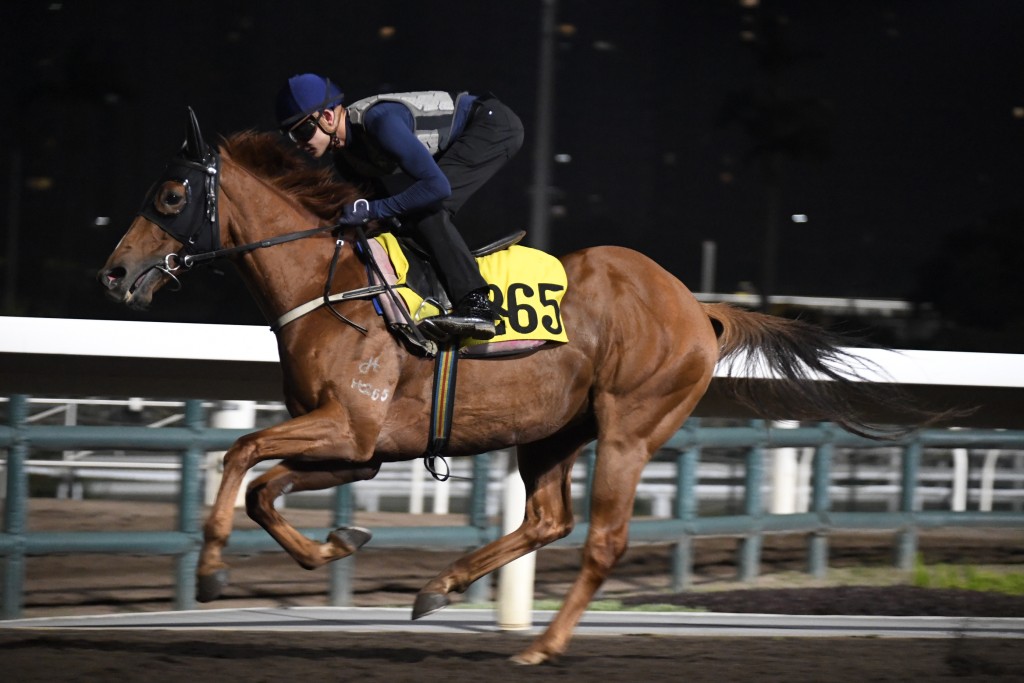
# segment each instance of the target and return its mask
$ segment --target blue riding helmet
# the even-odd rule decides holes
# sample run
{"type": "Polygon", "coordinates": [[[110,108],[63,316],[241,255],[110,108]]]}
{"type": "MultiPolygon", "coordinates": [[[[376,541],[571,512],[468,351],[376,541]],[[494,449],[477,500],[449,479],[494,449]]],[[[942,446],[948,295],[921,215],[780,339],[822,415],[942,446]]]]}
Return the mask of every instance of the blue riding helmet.
{"type": "Polygon", "coordinates": [[[344,93],[327,78],[314,74],[308,73],[296,75],[290,78],[277,94],[275,109],[279,127],[284,130],[312,113],[332,107],[344,101],[344,93]]]}

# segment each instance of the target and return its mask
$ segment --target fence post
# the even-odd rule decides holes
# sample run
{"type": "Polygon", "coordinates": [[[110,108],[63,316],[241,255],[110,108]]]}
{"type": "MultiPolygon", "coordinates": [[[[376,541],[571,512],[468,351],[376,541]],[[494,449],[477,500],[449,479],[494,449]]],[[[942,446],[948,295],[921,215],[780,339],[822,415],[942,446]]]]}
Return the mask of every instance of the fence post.
{"type": "MultiPolygon", "coordinates": [[[[674,509],[674,518],[688,522],[694,520],[697,515],[696,481],[700,454],[700,446],[693,446],[677,454],[677,490],[674,509]]],[[[682,592],[690,588],[693,566],[693,536],[687,531],[673,544],[672,563],[672,592],[682,592]]]]}
{"type": "MultiPolygon", "coordinates": [[[[194,443],[186,448],[182,454],[179,490],[179,531],[193,536],[197,539],[193,547],[176,558],[175,608],[179,610],[196,609],[196,571],[198,566],[201,508],[200,482],[201,478],[200,464],[205,456],[200,446],[194,443]]],[[[185,426],[198,434],[203,427],[203,407],[201,401],[193,399],[185,402],[185,426]]]]}
{"type": "MultiPolygon", "coordinates": [[[[481,538],[483,537],[489,525],[487,511],[490,478],[491,452],[476,455],[472,460],[472,482],[468,520],[469,524],[480,531],[481,538]]],[[[466,591],[466,598],[469,603],[480,604],[487,602],[491,599],[491,574],[487,574],[470,585],[466,591]]]]}
{"type": "Polygon", "coordinates": [[[751,581],[759,575],[763,533],[757,520],[763,515],[762,486],[764,475],[764,447],[755,445],[747,451],[746,462],[744,500],[744,514],[750,519],[752,528],[740,542],[739,555],[740,572],[739,577],[741,581],[751,581]]]}
{"type": "Polygon", "coordinates": [[[914,515],[916,508],[916,492],[920,459],[923,448],[920,439],[916,439],[905,448],[902,461],[900,508],[903,519],[903,525],[897,533],[897,541],[895,563],[896,567],[905,571],[911,571],[914,566],[917,547],[917,528],[914,519],[914,515]]]}
{"type": "Polygon", "coordinates": [[[835,446],[829,441],[820,445],[816,450],[812,465],[812,495],[811,510],[818,518],[821,528],[811,533],[809,537],[808,558],[808,571],[815,578],[825,578],[828,568],[829,541],[828,537],[827,516],[830,509],[830,493],[831,465],[835,446]]]}
{"type": "MultiPolygon", "coordinates": [[[[331,606],[342,607],[348,607],[352,605],[353,588],[353,579],[355,572],[356,553],[330,563],[330,577],[329,598],[331,606]]],[[[336,487],[334,491],[332,524],[336,527],[351,526],[353,519],[353,493],[350,485],[342,485],[336,487]]]]}
{"type": "MultiPolygon", "coordinates": [[[[13,440],[7,451],[6,474],[6,497],[4,503],[4,532],[23,540],[26,529],[28,498],[27,473],[25,467],[29,446],[21,431],[27,419],[29,402],[27,395],[11,395],[9,402],[9,425],[15,433],[13,440]]],[[[25,561],[24,544],[20,542],[4,557],[2,568],[2,619],[17,619],[21,614],[25,573],[25,561]]]]}
{"type": "Polygon", "coordinates": [[[589,520],[590,516],[591,498],[593,487],[593,480],[596,461],[596,445],[592,443],[584,448],[582,460],[585,468],[585,474],[584,489],[578,513],[580,519],[589,520]]]}

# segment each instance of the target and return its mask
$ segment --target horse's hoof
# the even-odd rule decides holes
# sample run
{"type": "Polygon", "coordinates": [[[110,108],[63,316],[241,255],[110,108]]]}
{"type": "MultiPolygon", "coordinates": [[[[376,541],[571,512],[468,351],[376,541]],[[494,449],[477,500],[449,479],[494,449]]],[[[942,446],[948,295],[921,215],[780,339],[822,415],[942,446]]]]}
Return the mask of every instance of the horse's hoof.
{"type": "Polygon", "coordinates": [[[552,660],[552,658],[547,655],[540,652],[532,651],[525,651],[510,658],[511,662],[519,665],[530,666],[538,665],[552,660]]]}
{"type": "Polygon", "coordinates": [[[360,527],[341,527],[330,533],[327,539],[333,544],[345,550],[349,553],[353,553],[363,546],[372,538],[372,534],[370,530],[360,527]]]}
{"type": "Polygon", "coordinates": [[[229,574],[226,568],[215,570],[213,574],[203,575],[197,576],[197,600],[200,602],[209,602],[219,598],[224,589],[229,584],[229,574]]]}
{"type": "Polygon", "coordinates": [[[437,612],[448,606],[451,603],[446,595],[439,593],[421,593],[417,595],[414,605],[412,615],[412,621],[437,612]]]}

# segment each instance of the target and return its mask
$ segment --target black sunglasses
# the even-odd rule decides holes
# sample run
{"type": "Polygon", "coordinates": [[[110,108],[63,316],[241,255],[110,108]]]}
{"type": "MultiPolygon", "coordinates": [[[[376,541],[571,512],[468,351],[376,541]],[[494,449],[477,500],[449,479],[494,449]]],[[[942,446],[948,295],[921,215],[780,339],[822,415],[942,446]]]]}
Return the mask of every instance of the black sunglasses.
{"type": "Polygon", "coordinates": [[[317,119],[311,114],[287,130],[286,133],[290,139],[299,144],[306,143],[314,136],[319,125],[317,119]]]}

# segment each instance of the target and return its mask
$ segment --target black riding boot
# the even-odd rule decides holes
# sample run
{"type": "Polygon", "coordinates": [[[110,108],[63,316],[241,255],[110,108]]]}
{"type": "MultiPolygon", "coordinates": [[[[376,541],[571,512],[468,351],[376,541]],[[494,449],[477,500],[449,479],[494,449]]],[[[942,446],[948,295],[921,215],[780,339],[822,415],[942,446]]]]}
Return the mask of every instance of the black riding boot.
{"type": "Polygon", "coordinates": [[[444,334],[453,337],[462,338],[467,337],[480,340],[488,340],[495,336],[495,316],[487,295],[487,288],[482,288],[473,291],[466,295],[454,308],[450,314],[432,319],[432,327],[444,334]]]}

